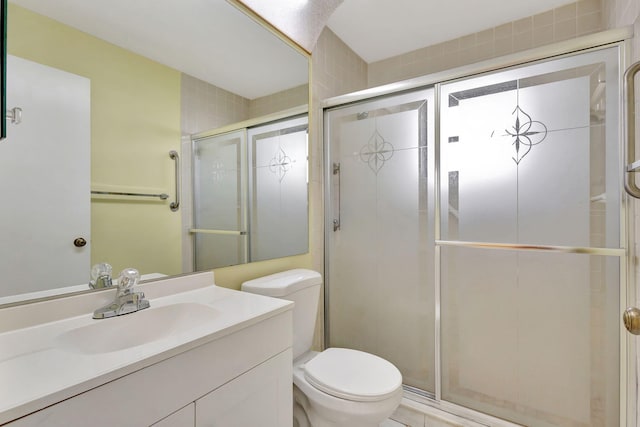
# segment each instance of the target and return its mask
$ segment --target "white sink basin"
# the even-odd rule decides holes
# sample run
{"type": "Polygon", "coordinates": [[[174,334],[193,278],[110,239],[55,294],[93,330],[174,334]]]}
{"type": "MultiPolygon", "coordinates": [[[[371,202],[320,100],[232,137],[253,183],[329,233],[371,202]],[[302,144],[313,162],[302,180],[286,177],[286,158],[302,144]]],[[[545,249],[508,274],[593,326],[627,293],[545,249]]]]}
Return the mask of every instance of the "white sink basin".
{"type": "Polygon", "coordinates": [[[153,307],[123,316],[98,320],[91,324],[68,330],[56,337],[54,345],[64,350],[84,354],[93,354],[113,352],[130,348],[184,333],[216,318],[217,311],[209,306],[197,303],[176,303],[158,307],[153,307]]]}

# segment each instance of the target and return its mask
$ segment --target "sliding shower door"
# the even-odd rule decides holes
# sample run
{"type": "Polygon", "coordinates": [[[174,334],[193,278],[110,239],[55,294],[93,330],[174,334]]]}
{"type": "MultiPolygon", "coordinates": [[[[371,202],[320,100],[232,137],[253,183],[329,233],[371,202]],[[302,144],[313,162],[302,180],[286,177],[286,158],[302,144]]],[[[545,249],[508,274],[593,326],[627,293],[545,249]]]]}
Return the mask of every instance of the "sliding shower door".
{"type": "Polygon", "coordinates": [[[246,185],[246,132],[242,130],[196,140],[193,143],[194,228],[192,231],[195,237],[194,254],[195,271],[199,271],[243,263],[247,262],[246,185]]]}
{"type": "Polygon", "coordinates": [[[438,84],[433,88],[336,107],[325,111],[326,165],[326,215],[327,345],[358,348],[385,357],[398,366],[409,390],[431,398],[440,407],[496,425],[502,420],[526,426],[547,427],[619,426],[621,405],[620,326],[626,266],[623,197],[621,188],[619,50],[612,47],[438,84]]]}
{"type": "Polygon", "coordinates": [[[308,248],[308,118],[306,114],[223,133],[209,133],[193,137],[193,189],[194,227],[189,230],[194,237],[194,258],[196,271],[290,256],[306,253],[308,248]]]}
{"type": "Polygon", "coordinates": [[[613,48],[443,85],[441,91],[440,187],[441,315],[442,399],[524,425],[547,426],[616,426],[619,422],[619,388],[620,268],[625,252],[621,244],[620,154],[618,144],[619,89],[618,50],[613,48]]]}
{"type": "Polygon", "coordinates": [[[308,117],[305,116],[251,128],[247,132],[249,150],[249,200],[250,260],[254,262],[305,253],[308,251],[308,170],[307,166],[308,150],[308,117]]]}
{"type": "Polygon", "coordinates": [[[390,97],[328,112],[326,119],[326,135],[330,137],[329,166],[332,172],[328,181],[327,214],[329,234],[327,244],[327,273],[330,303],[328,316],[329,346],[344,346],[374,353],[389,360],[399,368],[407,385],[433,393],[435,384],[434,311],[434,230],[433,225],[434,207],[433,90],[425,90],[413,94],[390,97]]]}

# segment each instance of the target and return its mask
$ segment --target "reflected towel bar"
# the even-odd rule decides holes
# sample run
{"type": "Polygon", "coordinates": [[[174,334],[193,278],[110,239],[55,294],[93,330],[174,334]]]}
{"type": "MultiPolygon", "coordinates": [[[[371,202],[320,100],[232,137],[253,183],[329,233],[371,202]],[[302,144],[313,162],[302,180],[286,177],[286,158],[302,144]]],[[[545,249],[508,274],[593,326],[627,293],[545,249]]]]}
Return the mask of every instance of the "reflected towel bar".
{"type": "Polygon", "coordinates": [[[193,234],[206,234],[229,235],[240,235],[242,236],[247,235],[247,231],[225,230],[203,229],[189,229],[189,232],[193,234]]]}
{"type": "MultiPolygon", "coordinates": [[[[174,160],[175,164],[175,201],[171,202],[169,206],[171,210],[175,212],[179,209],[180,203],[180,161],[178,153],[172,149],[169,153],[169,157],[174,160]]],[[[137,197],[147,197],[158,198],[162,200],[168,199],[169,195],[165,193],[156,194],[144,193],[128,192],[106,191],[91,190],[91,194],[102,195],[124,196],[137,197]]]]}
{"type": "Polygon", "coordinates": [[[163,193],[159,194],[134,193],[130,192],[124,192],[102,191],[93,191],[92,189],[91,194],[104,195],[130,196],[139,197],[152,197],[159,198],[165,200],[169,198],[168,194],[163,193]]]}

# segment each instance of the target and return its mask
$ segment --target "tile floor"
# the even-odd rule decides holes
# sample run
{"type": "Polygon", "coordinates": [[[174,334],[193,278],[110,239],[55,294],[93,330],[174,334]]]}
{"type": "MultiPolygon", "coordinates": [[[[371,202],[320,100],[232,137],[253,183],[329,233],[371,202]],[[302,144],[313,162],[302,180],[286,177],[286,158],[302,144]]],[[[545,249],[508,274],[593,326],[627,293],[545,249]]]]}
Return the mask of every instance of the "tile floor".
{"type": "Polygon", "coordinates": [[[405,427],[405,425],[397,422],[393,420],[389,419],[386,420],[380,424],[380,427],[405,427]]]}

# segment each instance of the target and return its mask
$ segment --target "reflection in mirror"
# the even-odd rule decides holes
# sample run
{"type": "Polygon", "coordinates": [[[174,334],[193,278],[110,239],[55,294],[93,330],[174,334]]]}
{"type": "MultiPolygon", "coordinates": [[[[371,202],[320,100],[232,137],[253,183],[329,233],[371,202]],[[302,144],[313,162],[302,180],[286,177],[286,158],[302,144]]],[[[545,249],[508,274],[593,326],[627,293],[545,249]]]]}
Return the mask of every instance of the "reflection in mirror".
{"type": "Polygon", "coordinates": [[[308,121],[306,116],[300,118],[250,129],[248,134],[250,173],[249,185],[250,205],[250,261],[258,261],[304,253],[308,251],[308,121]]]}
{"type": "Polygon", "coordinates": [[[242,263],[246,262],[247,256],[246,196],[246,183],[247,179],[246,166],[246,130],[242,129],[236,131],[201,139],[193,139],[193,212],[194,227],[191,231],[193,238],[195,271],[242,263]]]}
{"type": "Polygon", "coordinates": [[[214,131],[193,137],[193,215],[194,227],[189,231],[194,237],[193,261],[197,270],[210,269],[247,262],[266,260],[305,253],[308,248],[308,119],[306,114],[302,116],[220,133],[214,131]]]}
{"type": "MultiPolygon", "coordinates": [[[[56,292],[65,287],[72,291],[88,289],[91,265],[102,261],[111,264],[115,273],[128,266],[137,268],[147,278],[186,272],[182,242],[187,231],[182,209],[173,213],[168,206],[175,198],[174,162],[169,158],[169,151],[184,148],[191,134],[255,118],[308,103],[308,57],[225,0],[166,2],[160,4],[152,0],[98,2],[83,0],[9,0],[7,45],[10,56],[7,84],[8,108],[22,107],[24,120],[18,125],[8,123],[7,139],[0,143],[0,180],[3,194],[8,195],[0,225],[3,286],[0,290],[0,305],[56,292]],[[90,194],[94,192],[134,193],[139,196],[90,194]],[[167,194],[167,198],[142,196],[167,194]]],[[[192,182],[189,176],[182,178],[183,188],[192,182]]]]}

